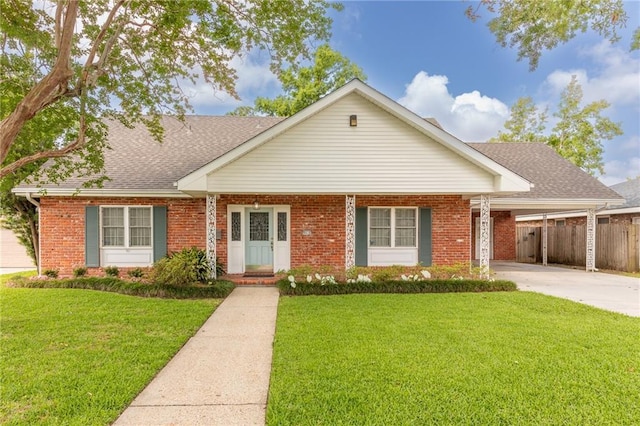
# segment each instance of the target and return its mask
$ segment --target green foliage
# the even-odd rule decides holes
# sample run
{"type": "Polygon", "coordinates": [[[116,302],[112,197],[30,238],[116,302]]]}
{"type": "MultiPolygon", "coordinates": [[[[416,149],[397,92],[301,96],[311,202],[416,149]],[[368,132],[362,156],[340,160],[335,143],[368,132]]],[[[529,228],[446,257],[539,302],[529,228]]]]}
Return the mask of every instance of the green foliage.
{"type": "Polygon", "coordinates": [[[136,268],[129,270],[127,273],[128,276],[132,278],[143,278],[144,276],[144,271],[140,268],[136,268]]]}
{"type": "Polygon", "coordinates": [[[151,284],[122,280],[115,277],[82,277],[65,279],[35,280],[18,279],[10,282],[10,286],[28,288],[52,288],[85,289],[119,293],[133,296],[148,297],[183,299],[208,298],[225,298],[234,288],[233,283],[226,281],[215,281],[208,285],[176,285],[160,283],[156,284],[151,284]]]}
{"type": "Polygon", "coordinates": [[[602,141],[611,139],[622,134],[621,123],[615,123],[608,118],[603,116],[602,112],[609,107],[609,103],[603,100],[596,101],[584,106],[581,105],[583,94],[582,89],[574,75],[561,95],[557,111],[552,115],[559,120],[549,135],[544,135],[547,110],[539,111],[533,103],[532,99],[528,97],[519,98],[511,108],[511,114],[504,127],[508,132],[499,132],[497,137],[491,139],[490,142],[543,142],[552,147],[558,154],[590,174],[600,173],[604,172],[602,141]]]}
{"type": "Polygon", "coordinates": [[[623,133],[619,123],[615,123],[609,119],[601,115],[602,111],[609,107],[609,103],[604,100],[595,101],[583,107],[581,105],[583,94],[582,89],[574,75],[570,83],[562,93],[558,111],[552,115],[559,119],[548,142],[559,154],[590,174],[597,172],[604,173],[602,140],[609,140],[623,133]]]}
{"type": "Polygon", "coordinates": [[[108,266],[104,268],[104,271],[107,277],[118,277],[120,272],[117,266],[108,266]]]}
{"type": "Polygon", "coordinates": [[[157,140],[162,140],[161,114],[170,113],[180,117],[192,108],[182,89],[204,79],[213,89],[238,97],[235,87],[237,76],[230,61],[256,50],[269,51],[272,70],[277,73],[286,65],[310,57],[312,43],[329,39],[331,22],[326,9],[341,9],[340,5],[323,0],[300,1],[294,0],[273,1],[251,0],[239,2],[177,1],[112,2],[100,1],[58,2],[45,7],[28,0],[1,0],[3,41],[0,58],[3,77],[0,81],[0,176],[6,176],[29,165],[35,166],[27,174],[38,173],[37,169],[50,157],[45,174],[36,176],[54,183],[75,175],[89,186],[103,183],[103,152],[107,147],[107,127],[111,119],[129,126],[142,123],[157,140]]]}
{"type": "Polygon", "coordinates": [[[0,288],[0,299],[2,303],[2,334],[0,372],[2,395],[0,399],[0,423],[7,425],[110,425],[185,343],[202,325],[220,303],[221,299],[191,300],[177,300],[131,297],[106,292],[53,289],[0,288]]]}
{"type": "MultiPolygon", "coordinates": [[[[206,251],[194,247],[184,249],[179,252],[169,255],[157,262],[154,266],[152,277],[153,281],[155,282],[178,286],[184,286],[192,284],[196,282],[204,283],[211,279],[211,267],[207,258],[206,251]]],[[[219,264],[215,267],[222,267],[219,264]]]]}
{"type": "Polygon", "coordinates": [[[86,275],[88,271],[88,269],[87,268],[83,266],[84,267],[78,267],[73,269],[73,277],[76,278],[82,277],[86,275]]]}
{"type": "Polygon", "coordinates": [[[482,280],[454,279],[434,279],[414,281],[394,280],[387,279],[378,281],[341,283],[333,285],[322,285],[316,282],[308,283],[304,281],[296,282],[295,287],[292,286],[290,280],[282,279],[276,283],[282,295],[326,295],[372,293],[436,293],[471,292],[517,291],[516,284],[510,281],[498,280],[494,281],[482,280]]]}
{"type": "Polygon", "coordinates": [[[586,32],[589,28],[612,42],[619,41],[618,30],[625,27],[628,18],[622,0],[574,0],[552,1],[508,0],[481,0],[478,6],[469,6],[466,13],[469,18],[474,21],[479,17],[479,8],[483,6],[491,13],[496,15],[487,25],[502,47],[518,47],[518,60],[528,59],[530,70],[536,70],[543,50],[549,50],[575,37],[578,32],[586,32]]]}
{"type": "Polygon", "coordinates": [[[510,116],[504,125],[507,132],[499,131],[497,137],[490,139],[489,142],[543,142],[547,139],[544,135],[545,125],[547,118],[547,110],[540,112],[535,105],[531,97],[520,97],[510,109],[510,116]]]}
{"type": "Polygon", "coordinates": [[[47,269],[42,272],[43,275],[54,279],[58,278],[59,274],[59,271],[54,269],[47,269]]]}
{"type": "Polygon", "coordinates": [[[258,97],[253,107],[241,106],[229,114],[242,116],[261,115],[288,117],[316,102],[323,96],[335,90],[355,78],[366,81],[366,76],[362,69],[338,52],[333,50],[328,44],[323,44],[316,50],[313,64],[305,67],[298,64],[293,64],[279,75],[284,94],[272,99],[258,97]]]}
{"type": "Polygon", "coordinates": [[[370,294],[323,297],[282,297],[279,303],[267,412],[267,425],[633,425],[640,417],[640,407],[637,403],[640,366],[639,319],[605,311],[570,301],[529,292],[495,292],[490,293],[418,294],[370,294]]]}

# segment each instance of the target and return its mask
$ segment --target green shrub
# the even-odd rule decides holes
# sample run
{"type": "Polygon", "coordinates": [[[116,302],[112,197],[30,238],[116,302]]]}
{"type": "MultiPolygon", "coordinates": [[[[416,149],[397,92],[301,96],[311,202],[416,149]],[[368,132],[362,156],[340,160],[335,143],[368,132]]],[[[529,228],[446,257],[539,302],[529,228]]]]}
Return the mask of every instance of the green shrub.
{"type": "Polygon", "coordinates": [[[144,276],[144,271],[140,268],[134,268],[136,269],[129,270],[127,273],[129,277],[134,278],[143,278],[144,276]]]}
{"type": "Polygon", "coordinates": [[[88,270],[86,267],[78,267],[73,269],[73,276],[76,278],[85,276],[87,274],[88,270]]]}
{"type": "Polygon", "coordinates": [[[316,283],[296,282],[294,288],[289,280],[286,278],[278,281],[277,285],[282,295],[323,295],[369,293],[432,293],[465,292],[512,291],[518,290],[516,284],[510,281],[500,280],[491,281],[487,280],[455,279],[435,279],[412,281],[397,280],[343,283],[331,285],[323,285],[316,283]]]}
{"type": "Polygon", "coordinates": [[[211,267],[207,258],[206,251],[194,247],[184,249],[179,252],[171,254],[157,262],[154,266],[153,275],[153,281],[157,283],[179,286],[184,286],[192,284],[196,282],[204,283],[211,279],[211,267]]]}
{"type": "Polygon", "coordinates": [[[55,279],[58,278],[59,274],[59,271],[54,269],[47,269],[43,271],[43,275],[47,276],[47,277],[55,279]]]}
{"type": "Polygon", "coordinates": [[[104,271],[107,277],[118,277],[120,272],[119,271],[118,267],[114,266],[108,266],[106,267],[105,267],[104,271]]]}
{"type": "Polygon", "coordinates": [[[113,277],[82,277],[78,278],[45,280],[20,280],[12,281],[13,287],[36,288],[62,288],[85,289],[113,292],[129,295],[145,297],[171,298],[180,299],[207,298],[223,298],[229,295],[234,288],[234,284],[227,281],[215,281],[210,285],[175,286],[162,284],[148,284],[137,282],[126,281],[113,277]]]}

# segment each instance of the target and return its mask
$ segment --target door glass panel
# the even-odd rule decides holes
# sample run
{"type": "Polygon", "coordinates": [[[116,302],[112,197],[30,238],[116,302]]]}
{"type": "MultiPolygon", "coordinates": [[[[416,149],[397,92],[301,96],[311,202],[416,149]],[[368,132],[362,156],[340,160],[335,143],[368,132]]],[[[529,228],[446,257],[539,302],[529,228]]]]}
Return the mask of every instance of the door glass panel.
{"type": "Polygon", "coordinates": [[[239,212],[232,212],[231,215],[231,240],[234,241],[241,241],[241,213],[239,212]]]}
{"type": "Polygon", "coordinates": [[[287,213],[285,212],[278,212],[277,215],[277,230],[278,228],[277,236],[277,240],[280,241],[286,241],[287,239],[287,213]]]}
{"type": "Polygon", "coordinates": [[[249,239],[251,241],[269,241],[269,212],[250,212],[249,239]]]}

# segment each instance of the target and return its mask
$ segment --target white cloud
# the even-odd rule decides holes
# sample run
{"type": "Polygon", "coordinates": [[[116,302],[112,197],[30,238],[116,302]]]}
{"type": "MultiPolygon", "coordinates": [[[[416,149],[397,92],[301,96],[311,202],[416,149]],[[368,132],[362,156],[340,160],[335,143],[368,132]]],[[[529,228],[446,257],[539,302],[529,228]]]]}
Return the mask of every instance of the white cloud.
{"type": "Polygon", "coordinates": [[[549,95],[556,97],[565,89],[570,80],[572,75],[576,75],[578,81],[582,87],[584,96],[583,101],[588,103],[602,99],[607,101],[614,106],[636,104],[640,103],[640,59],[635,54],[625,51],[619,47],[611,45],[608,41],[603,41],[596,45],[581,51],[580,55],[591,59],[595,66],[595,72],[591,73],[584,69],[557,70],[548,75],[541,90],[549,92],[549,95]]]}
{"type": "Polygon", "coordinates": [[[434,117],[441,123],[445,130],[464,141],[484,141],[496,135],[509,115],[508,107],[498,99],[482,95],[477,91],[461,94],[455,97],[448,91],[448,77],[439,75],[429,76],[426,72],[420,71],[406,87],[404,96],[398,100],[398,102],[422,117],[434,117]]]}
{"type": "Polygon", "coordinates": [[[269,68],[269,63],[261,58],[259,54],[250,54],[243,57],[236,56],[231,60],[230,65],[237,72],[236,91],[242,100],[237,100],[227,93],[220,91],[214,91],[212,87],[203,80],[198,81],[195,87],[194,86],[188,87],[184,85],[185,91],[190,101],[196,110],[211,107],[227,107],[231,109],[241,105],[249,105],[253,104],[253,99],[257,96],[267,96],[280,87],[277,77],[273,74],[269,68]]]}
{"type": "Polygon", "coordinates": [[[603,183],[608,186],[625,181],[629,178],[634,178],[640,175],[640,156],[633,157],[630,157],[623,160],[617,159],[606,162],[604,167],[606,173],[598,178],[603,183]]]}

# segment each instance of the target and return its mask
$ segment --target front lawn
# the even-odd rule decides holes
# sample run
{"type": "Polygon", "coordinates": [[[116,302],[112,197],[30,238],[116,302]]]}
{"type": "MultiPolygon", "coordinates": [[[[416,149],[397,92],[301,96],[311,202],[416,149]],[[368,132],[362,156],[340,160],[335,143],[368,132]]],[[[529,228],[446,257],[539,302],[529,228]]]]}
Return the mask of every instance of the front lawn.
{"type": "Polygon", "coordinates": [[[640,319],[607,312],[568,301],[528,292],[496,293],[385,295],[381,294],[316,297],[282,297],[279,306],[267,419],[269,425],[352,424],[367,425],[463,424],[634,424],[640,417],[640,319]]]}
{"type": "Polygon", "coordinates": [[[217,299],[195,300],[173,300],[135,297],[89,290],[0,288],[0,390],[0,424],[44,424],[91,425],[110,424],[207,319],[221,300],[217,299]]]}

